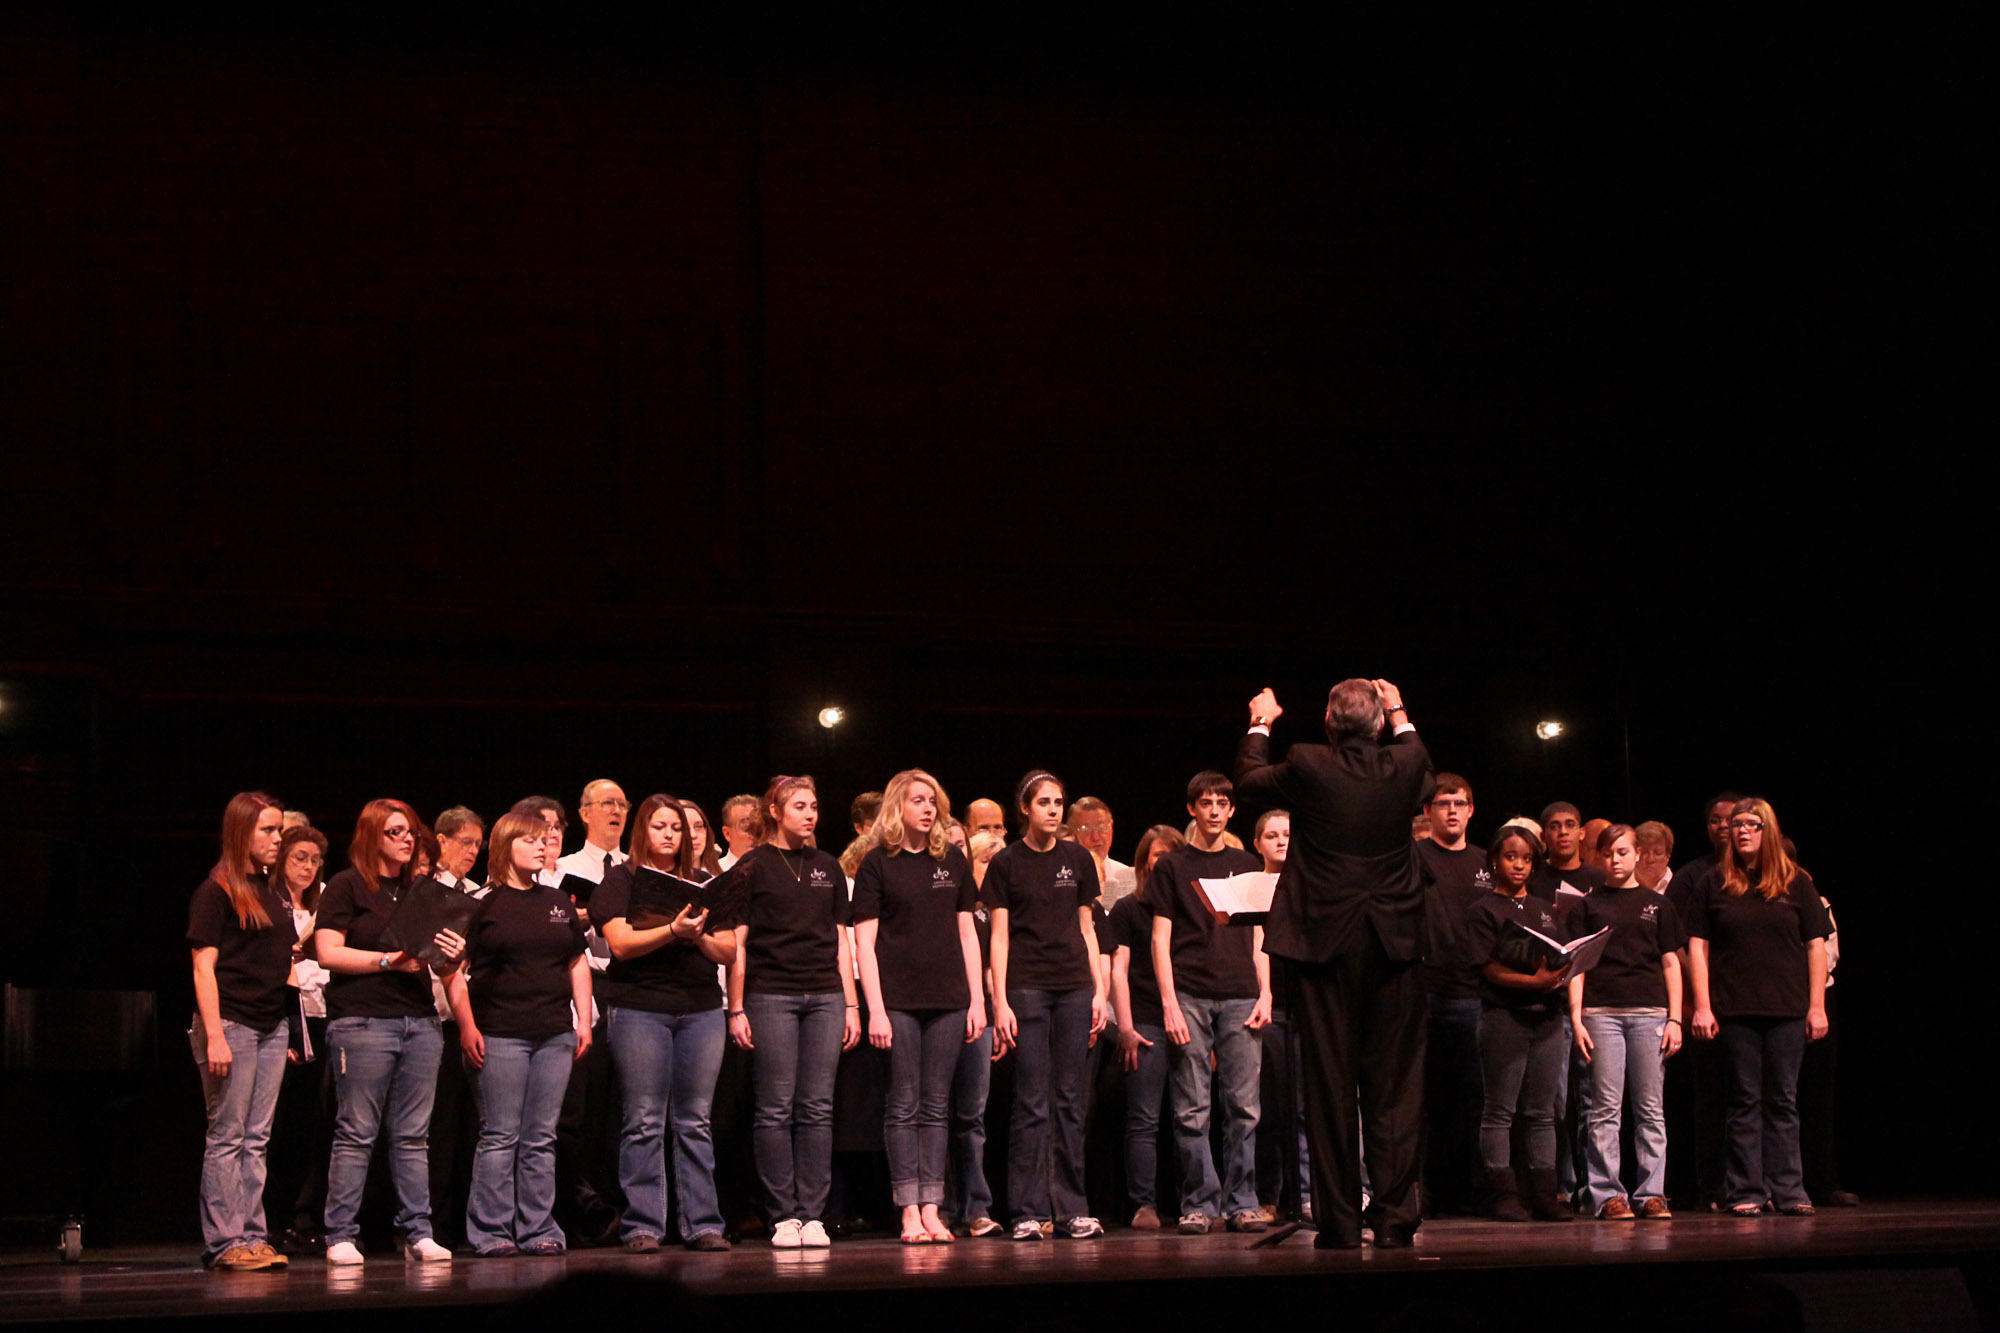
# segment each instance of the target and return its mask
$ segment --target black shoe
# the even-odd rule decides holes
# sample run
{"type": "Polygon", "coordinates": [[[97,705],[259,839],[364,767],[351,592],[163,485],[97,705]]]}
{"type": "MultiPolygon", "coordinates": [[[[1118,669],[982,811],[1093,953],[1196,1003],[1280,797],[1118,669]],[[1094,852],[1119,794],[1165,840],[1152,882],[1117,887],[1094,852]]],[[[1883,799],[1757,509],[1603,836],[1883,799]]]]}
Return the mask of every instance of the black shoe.
{"type": "Polygon", "coordinates": [[[1391,1227],[1376,1227],[1374,1235],[1374,1248],[1379,1249],[1399,1249],[1414,1247],[1415,1228],[1391,1227]]]}
{"type": "Polygon", "coordinates": [[[1859,1207],[1862,1201],[1857,1194],[1836,1186],[1828,1190],[1812,1192],[1814,1202],[1823,1207],[1859,1207]]]}
{"type": "Polygon", "coordinates": [[[1358,1236],[1348,1240],[1324,1231],[1316,1233],[1313,1244],[1315,1249],[1324,1250],[1359,1250],[1363,1244],[1358,1236]]]}

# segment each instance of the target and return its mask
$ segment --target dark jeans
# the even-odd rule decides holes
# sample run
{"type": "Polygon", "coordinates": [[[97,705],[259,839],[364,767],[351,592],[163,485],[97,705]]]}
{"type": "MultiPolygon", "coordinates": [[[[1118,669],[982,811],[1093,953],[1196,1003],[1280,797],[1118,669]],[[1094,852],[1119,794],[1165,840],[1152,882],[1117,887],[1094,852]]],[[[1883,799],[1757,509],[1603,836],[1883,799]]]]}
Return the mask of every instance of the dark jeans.
{"type": "Polygon", "coordinates": [[[831,1185],[833,1093],[840,1058],[845,1013],[841,991],[801,995],[749,994],[743,1002],[751,1027],[754,1108],[752,1144],[767,1220],[819,1220],[825,1212],[831,1185]]]}
{"type": "Polygon", "coordinates": [[[1484,1086],[1480,1136],[1481,1162],[1487,1169],[1504,1169],[1510,1165],[1510,1139],[1517,1116],[1523,1125],[1529,1169],[1554,1170],[1556,1163],[1555,1111],[1557,1091],[1568,1060],[1565,1017],[1553,1012],[1541,1017],[1523,1017],[1513,1011],[1488,1007],[1480,1012],[1478,1039],[1484,1086]]]}
{"type": "Polygon", "coordinates": [[[1829,1024],[1826,1037],[1808,1044],[1801,1063],[1797,1094],[1800,1116],[1802,1163],[1807,1192],[1819,1201],[1841,1188],[1837,1162],[1835,1129],[1837,1055],[1840,1026],[1835,987],[1829,986],[1825,993],[1825,1010],[1829,1024]]]}
{"type": "MultiPolygon", "coordinates": [[[[964,1224],[991,1214],[993,1199],[985,1168],[987,1104],[992,1075],[994,1039],[990,1028],[976,1042],[960,1045],[956,1054],[952,1086],[945,1212],[948,1219],[964,1224]]],[[[988,1013],[993,1012],[989,996],[988,1013]]]]}
{"type": "Polygon", "coordinates": [[[900,1207],[943,1203],[952,1085],[959,1048],[965,1045],[967,1009],[944,1011],[888,1011],[893,1034],[889,1057],[889,1082],[886,1101],[884,1143],[889,1166],[892,1202],[900,1207]]]}
{"type": "Polygon", "coordinates": [[[1425,1008],[1419,964],[1390,958],[1371,928],[1360,947],[1325,962],[1295,962],[1290,966],[1298,990],[1289,1011],[1299,1030],[1306,1098],[1314,1215],[1323,1237],[1342,1246],[1360,1244],[1363,1151],[1373,1189],[1368,1221],[1380,1235],[1385,1229],[1412,1235],[1422,1220],[1418,1187],[1425,1038],[1425,1008]]]}
{"type": "Polygon", "coordinates": [[[1426,1106],[1424,1181],[1438,1213],[1465,1211],[1473,1205],[1479,1160],[1478,1138],[1483,1109],[1483,1076],[1478,1043],[1480,1001],[1475,997],[1429,998],[1425,1080],[1426,1106]]]}
{"type": "Polygon", "coordinates": [[[1014,1221],[1065,1220],[1087,1214],[1083,1144],[1083,1084],[1090,1047],[1092,987],[1055,991],[1009,987],[1008,999],[1018,1024],[1014,1099],[1010,1120],[1008,1162],[1008,1200],[1014,1221]]]}
{"type": "Polygon", "coordinates": [[[1159,1206],[1156,1197],[1160,1130],[1165,1114],[1164,1095],[1173,1056],[1162,1024],[1135,1020],[1134,1027],[1141,1037],[1153,1044],[1138,1048],[1138,1068],[1124,1071],[1126,1096],[1125,1147],[1126,1188],[1133,1209],[1159,1206]]]}
{"type": "Polygon", "coordinates": [[[1725,1179],[1726,1205],[1763,1204],[1767,1199],[1781,1207],[1810,1203],[1803,1184],[1796,1089],[1800,1065],[1806,1043],[1806,1024],[1802,1019],[1722,1019],[1717,1039],[1725,1075],[1728,1154],[1725,1179]]]}

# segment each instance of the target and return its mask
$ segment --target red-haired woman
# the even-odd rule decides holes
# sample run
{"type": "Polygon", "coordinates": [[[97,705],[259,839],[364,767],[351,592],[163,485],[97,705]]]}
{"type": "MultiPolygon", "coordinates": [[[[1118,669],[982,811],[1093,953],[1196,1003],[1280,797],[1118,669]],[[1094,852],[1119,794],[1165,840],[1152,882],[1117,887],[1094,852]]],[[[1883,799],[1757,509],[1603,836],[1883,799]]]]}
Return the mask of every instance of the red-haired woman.
{"type": "Polygon", "coordinates": [[[915,769],[897,773],[887,785],[874,831],[875,845],[860,859],[852,906],[871,1043],[891,1053],[884,1136],[894,1203],[902,1209],[901,1239],[906,1243],[951,1242],[954,1236],[937,1211],[944,1201],[952,1081],[961,1046],[978,1041],[986,1028],[981,956],[973,918],[978,896],[969,864],[949,839],[949,800],[940,783],[926,771],[915,769]]]}
{"type": "Polygon", "coordinates": [[[763,801],[771,836],[732,867],[718,893],[741,904],[735,957],[729,976],[729,1031],[736,1045],[752,1052],[753,1152],[774,1248],[823,1247],[831,1243],[822,1220],[831,1185],[833,1094],[840,1053],[858,1043],[860,1031],[849,930],[852,915],[845,877],[835,856],[810,844],[818,819],[817,789],[809,776],[775,778],[763,801]]]}
{"type": "Polygon", "coordinates": [[[1735,803],[1718,866],[1696,890],[1690,901],[1689,952],[1695,1003],[1693,1035],[1718,1042],[1725,1076],[1728,1153],[1725,1177],[1726,1207],[1738,1217],[1756,1217],[1768,1201],[1789,1215],[1811,1215],[1814,1209],[1803,1183],[1796,1090],[1805,1045],[1825,1035],[1826,938],[1831,927],[1813,880],[1788,856],[1774,809],[1755,796],[1735,803]]]}
{"type": "MultiPolygon", "coordinates": [[[[449,1261],[451,1252],[433,1240],[430,1216],[427,1140],[442,1048],[441,1028],[423,963],[410,953],[380,947],[396,905],[413,883],[419,821],[410,807],[399,800],[374,800],[363,808],[349,852],[350,864],[330,880],[320,898],[316,935],[317,958],[331,975],[326,988],[329,1019],[327,1037],[336,1090],[336,1110],[329,1171],[326,1218],[327,1262],[335,1267],[360,1264],[358,1214],[376,1135],[387,1129],[389,1168],[401,1206],[394,1223],[404,1238],[404,1257],[416,1261],[449,1261]]],[[[436,945],[456,965],[465,941],[449,931],[439,933],[436,945]]]]}
{"type": "Polygon", "coordinates": [[[191,948],[197,1014],[190,1030],[192,1053],[201,1075],[208,1119],[200,1188],[204,1264],[219,1271],[246,1271],[285,1266],[286,1260],[269,1243],[263,1201],[267,1147],[288,1050],[287,985],[296,933],[282,888],[271,881],[282,838],[282,806],[264,793],[250,792],[233,796],[224,813],[220,858],[191,899],[186,939],[191,948]]]}
{"type": "Polygon", "coordinates": [[[1093,907],[1100,889],[1094,860],[1087,849],[1060,838],[1065,792],[1055,775],[1036,769],[1019,783],[1015,802],[1025,836],[993,857],[982,888],[992,907],[991,962],[995,992],[995,1025],[1000,1046],[1018,1049],[1008,1157],[1008,1197],[1015,1221],[1011,1236],[1018,1241],[1040,1241],[1042,1221],[1055,1221],[1057,1234],[1080,1240],[1103,1235],[1103,1226],[1086,1212],[1083,1146],[1083,1088],[1090,1046],[1108,1019],[1107,984],[1100,966],[1093,907]]]}
{"type": "Polygon", "coordinates": [[[716,1186],[711,1111],[724,1052],[726,1025],[716,967],[732,962],[736,951],[734,904],[682,906],[670,921],[634,926],[630,920],[633,885],[639,871],[652,870],[697,883],[706,877],[696,866],[689,831],[689,803],[657,793],[641,803],[632,822],[628,861],[610,871],[592,899],[598,927],[613,953],[607,978],[611,995],[607,1025],[623,1096],[623,1121],[619,1152],[619,1179],[627,1201],[622,1226],[624,1248],[635,1253],[656,1252],[667,1233],[668,1197],[666,1138],[671,1126],[674,1195],[678,1202],[680,1238],[690,1251],[728,1250],[716,1186]]]}

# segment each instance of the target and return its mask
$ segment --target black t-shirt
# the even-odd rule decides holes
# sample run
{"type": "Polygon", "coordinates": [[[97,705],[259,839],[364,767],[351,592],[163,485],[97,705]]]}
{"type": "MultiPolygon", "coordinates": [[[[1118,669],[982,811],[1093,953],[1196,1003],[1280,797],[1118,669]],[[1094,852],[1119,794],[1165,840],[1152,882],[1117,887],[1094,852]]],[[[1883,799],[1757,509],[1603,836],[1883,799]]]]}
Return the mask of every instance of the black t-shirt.
{"type": "Polygon", "coordinates": [[[789,851],[767,843],[752,850],[726,872],[718,893],[739,896],[747,932],[745,943],[745,991],[751,993],[792,995],[822,993],[841,989],[837,929],[853,922],[846,878],[836,857],[816,847],[789,851]]]}
{"type": "MultiPolygon", "coordinates": [[[[722,1007],[723,997],[715,963],[702,954],[695,941],[670,939],[660,947],[636,959],[620,959],[614,954],[604,977],[602,1002],[649,1012],[683,1014],[722,1007]]],[[[629,863],[612,868],[592,896],[590,911],[600,933],[611,921],[625,919],[630,903],[634,872],[629,863]]],[[[742,923],[741,880],[733,891],[712,902],[703,934],[720,934],[742,923]]],[[[689,879],[699,884],[707,875],[698,869],[689,879]]]]}
{"type": "Polygon", "coordinates": [[[293,946],[297,940],[289,903],[283,891],[273,886],[273,876],[253,875],[250,880],[272,924],[265,929],[243,928],[226,889],[212,878],[203,881],[191,898],[186,939],[192,948],[214,948],[218,950],[215,966],[220,1018],[266,1033],[286,1020],[287,988],[293,946]]]}
{"type": "Polygon", "coordinates": [[[1479,971],[1477,989],[1484,1008],[1510,1009],[1526,1017],[1567,1011],[1567,988],[1540,991],[1496,985],[1482,975],[1486,962],[1495,961],[1509,921],[1517,923],[1560,944],[1569,940],[1552,904],[1528,894],[1517,898],[1491,891],[1468,909],[1464,924],[1466,953],[1472,967],[1479,971]]]}
{"type": "Polygon", "coordinates": [[[893,855],[879,845],[864,857],[857,870],[852,906],[854,922],[879,921],[875,950],[884,1005],[891,1010],[912,1011],[961,1009],[970,1005],[958,912],[972,913],[978,901],[969,865],[956,847],[948,845],[942,861],[923,853],[900,851],[893,855]]]}
{"type": "Polygon", "coordinates": [[[1417,844],[1418,857],[1435,888],[1433,899],[1453,927],[1439,953],[1426,959],[1422,973],[1428,994],[1437,999],[1471,999],[1477,996],[1477,978],[1459,925],[1474,902],[1492,892],[1492,880],[1485,849],[1470,845],[1462,849],[1446,849],[1428,837],[1417,844]]]}
{"type": "Polygon", "coordinates": [[[1753,889],[1736,898],[1725,894],[1720,872],[1707,876],[1701,894],[1694,899],[1687,933],[1709,940],[1709,976],[1711,1009],[1718,1018],[1800,1018],[1806,1015],[1810,1001],[1807,941],[1830,934],[1826,909],[1809,875],[1799,871],[1785,893],[1769,901],[1753,889]]]}
{"type": "Polygon", "coordinates": [[[982,889],[991,908],[1009,912],[1009,956],[1007,984],[1014,988],[1065,991],[1094,985],[1077,909],[1093,906],[1100,890],[1094,860],[1079,844],[1058,840],[1050,850],[1037,852],[1025,841],[1013,842],[992,857],[982,889]]]}
{"type": "Polygon", "coordinates": [[[1111,908],[1101,948],[1112,954],[1120,947],[1129,949],[1128,980],[1133,1020],[1158,1026],[1164,1023],[1163,1004],[1158,989],[1151,949],[1153,915],[1146,901],[1134,895],[1125,895],[1111,908]]]}
{"type": "MultiPolygon", "coordinates": [[[[392,877],[369,882],[352,865],[334,875],[320,897],[315,928],[343,932],[347,947],[368,951],[384,951],[382,938],[401,893],[400,882],[392,877]]],[[[436,1013],[427,971],[375,971],[359,974],[333,973],[325,988],[329,1020],[350,1017],[434,1017],[436,1013]]]]}
{"type": "Polygon", "coordinates": [[[468,928],[469,996],[474,1018],[484,1035],[537,1040],[572,1029],[570,965],[585,949],[584,929],[569,893],[539,883],[525,890],[497,884],[483,901],[468,928]]]}
{"type": "Polygon", "coordinates": [[[1148,876],[1146,899],[1153,916],[1172,922],[1170,961],[1175,992],[1212,1000],[1254,998],[1260,993],[1255,966],[1253,927],[1220,925],[1202,898],[1195,882],[1262,870],[1262,859],[1246,850],[1227,848],[1205,852],[1188,845],[1162,856],[1148,876]]]}
{"type": "Polygon", "coordinates": [[[1708,877],[1719,873],[1718,857],[1711,852],[1690,862],[1674,872],[1664,892],[1680,917],[1684,926],[1692,919],[1695,899],[1705,891],[1705,883],[1708,877]]]}
{"type": "Polygon", "coordinates": [[[1628,888],[1600,887],[1587,896],[1572,913],[1569,924],[1572,938],[1581,938],[1609,925],[1612,929],[1602,960],[1584,976],[1584,1007],[1668,1007],[1668,999],[1661,957],[1685,945],[1687,936],[1671,903],[1661,894],[1636,883],[1628,888]]]}
{"type": "Polygon", "coordinates": [[[1536,867],[1527,886],[1528,895],[1555,905],[1559,919],[1566,920],[1581,898],[1605,884],[1605,875],[1601,868],[1582,864],[1570,870],[1558,870],[1541,861],[1536,867]],[[1561,891],[1565,886],[1577,892],[1567,893],[1561,891]]]}

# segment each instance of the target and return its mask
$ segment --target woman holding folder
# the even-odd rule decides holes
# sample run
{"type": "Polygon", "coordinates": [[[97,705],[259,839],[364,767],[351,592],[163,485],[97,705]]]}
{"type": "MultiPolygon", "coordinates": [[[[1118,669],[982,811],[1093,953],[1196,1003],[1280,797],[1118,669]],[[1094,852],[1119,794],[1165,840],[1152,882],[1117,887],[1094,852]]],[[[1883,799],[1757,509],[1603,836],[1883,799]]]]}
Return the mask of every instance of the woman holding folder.
{"type": "MultiPolygon", "coordinates": [[[[315,953],[327,972],[328,1044],[336,1091],[336,1112],[328,1174],[326,1217],[327,1263],[332,1266],[360,1265],[358,1214],[377,1132],[389,1134],[389,1167],[401,1207],[394,1220],[408,1261],[448,1262],[451,1252],[432,1238],[427,1141],[442,1049],[441,1025],[423,963],[415,955],[389,944],[389,927],[398,902],[412,889],[419,822],[412,808],[400,800],[377,799],[363,807],[349,851],[350,864],[327,883],[316,916],[315,953]]],[[[440,932],[434,939],[443,960],[454,968],[465,943],[456,933],[440,932]]]]}
{"type": "Polygon", "coordinates": [[[1552,905],[1527,894],[1527,885],[1543,852],[1539,838],[1518,824],[1501,828],[1487,851],[1495,890],[1471,904],[1465,919],[1467,956],[1479,965],[1481,1010],[1477,1037],[1485,1088],[1479,1143],[1488,1186],[1490,1216],[1502,1221],[1568,1221],[1572,1216],[1556,1195],[1554,1092],[1565,1056],[1562,989],[1567,978],[1567,961],[1553,960],[1547,947],[1522,932],[1531,931],[1561,944],[1565,937],[1552,905]],[[1522,1206],[1510,1147],[1515,1120],[1523,1121],[1532,1212],[1522,1206]]]}
{"type": "Polygon", "coordinates": [[[632,823],[629,860],[609,873],[592,898],[595,920],[613,956],[605,979],[610,1014],[606,1023],[624,1101],[619,1155],[619,1181],[627,1201],[622,1224],[623,1247],[634,1253],[657,1252],[667,1235],[668,1180],[665,1155],[667,1127],[672,1129],[673,1182],[681,1241],[690,1251],[728,1250],[715,1181],[711,1110],[727,1035],[717,968],[735,959],[737,918],[728,904],[713,905],[700,887],[709,877],[696,858],[687,803],[662,793],[642,801],[632,823]]]}

